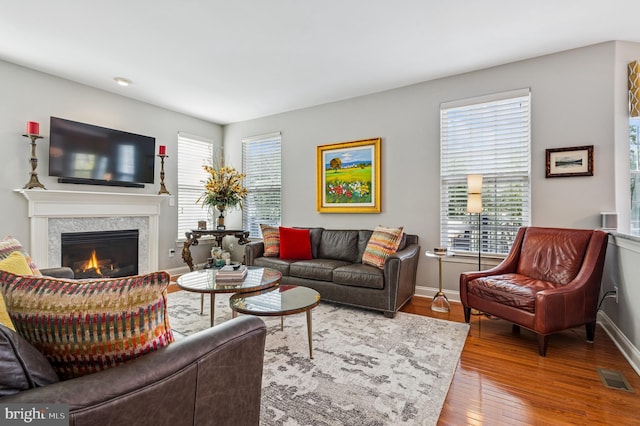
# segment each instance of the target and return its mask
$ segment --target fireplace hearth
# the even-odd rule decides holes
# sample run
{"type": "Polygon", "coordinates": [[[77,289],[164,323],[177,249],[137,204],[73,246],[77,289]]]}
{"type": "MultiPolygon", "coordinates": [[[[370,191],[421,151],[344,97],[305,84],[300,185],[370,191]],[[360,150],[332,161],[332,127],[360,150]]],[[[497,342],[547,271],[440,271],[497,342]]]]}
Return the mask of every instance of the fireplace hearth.
{"type": "Polygon", "coordinates": [[[79,279],[104,277],[109,278],[130,276],[138,274],[138,248],[139,230],[127,230],[61,233],[61,265],[69,267],[74,271],[75,277],[79,279]]]}

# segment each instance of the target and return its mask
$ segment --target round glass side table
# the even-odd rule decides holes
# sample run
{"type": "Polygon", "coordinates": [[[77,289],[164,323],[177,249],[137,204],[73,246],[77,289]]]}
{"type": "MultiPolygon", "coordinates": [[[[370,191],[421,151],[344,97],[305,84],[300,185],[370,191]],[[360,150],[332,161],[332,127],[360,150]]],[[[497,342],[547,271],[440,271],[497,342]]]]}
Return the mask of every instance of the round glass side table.
{"type": "Polygon", "coordinates": [[[431,310],[438,312],[450,312],[450,304],[446,296],[442,290],[442,259],[445,257],[450,257],[455,255],[455,253],[451,251],[447,250],[446,252],[438,252],[428,251],[425,253],[427,257],[434,258],[438,258],[439,270],[439,291],[433,298],[431,306],[431,310]]]}

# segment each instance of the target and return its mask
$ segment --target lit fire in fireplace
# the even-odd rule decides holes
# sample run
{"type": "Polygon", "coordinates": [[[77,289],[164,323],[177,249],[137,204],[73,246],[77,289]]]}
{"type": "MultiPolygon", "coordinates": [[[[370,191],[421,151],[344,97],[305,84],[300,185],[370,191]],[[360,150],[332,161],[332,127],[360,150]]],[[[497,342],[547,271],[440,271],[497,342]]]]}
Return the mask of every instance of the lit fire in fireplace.
{"type": "Polygon", "coordinates": [[[83,272],[87,272],[88,270],[93,269],[97,274],[102,275],[102,272],[101,272],[99,263],[96,255],[96,251],[92,249],[92,253],[90,259],[85,264],[83,270],[83,272]]]}
{"type": "Polygon", "coordinates": [[[61,233],[61,266],[68,266],[73,270],[75,278],[80,279],[125,277],[138,274],[138,230],[114,230],[111,231],[61,233]]]}

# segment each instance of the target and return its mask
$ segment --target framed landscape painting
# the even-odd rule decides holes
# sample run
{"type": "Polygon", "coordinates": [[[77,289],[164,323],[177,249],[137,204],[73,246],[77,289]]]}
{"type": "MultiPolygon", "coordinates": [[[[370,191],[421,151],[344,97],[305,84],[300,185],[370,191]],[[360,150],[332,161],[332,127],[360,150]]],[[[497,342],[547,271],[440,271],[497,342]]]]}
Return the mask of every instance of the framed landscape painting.
{"type": "Polygon", "coordinates": [[[586,176],[593,176],[593,145],[585,146],[551,149],[546,149],[546,178],[555,177],[586,176]]]}
{"type": "Polygon", "coordinates": [[[380,213],[381,209],[380,198],[380,152],[381,138],[371,139],[317,146],[317,211],[322,212],[345,213],[380,213]]]}

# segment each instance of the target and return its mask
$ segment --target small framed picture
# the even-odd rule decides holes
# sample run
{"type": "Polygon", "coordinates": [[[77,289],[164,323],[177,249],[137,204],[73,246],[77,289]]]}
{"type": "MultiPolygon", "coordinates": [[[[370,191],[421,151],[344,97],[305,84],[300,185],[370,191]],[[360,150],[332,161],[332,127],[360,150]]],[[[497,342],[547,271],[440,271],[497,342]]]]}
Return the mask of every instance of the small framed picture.
{"type": "Polygon", "coordinates": [[[555,177],[588,176],[593,176],[593,145],[588,146],[570,147],[564,148],[546,149],[546,178],[555,177]]]}

